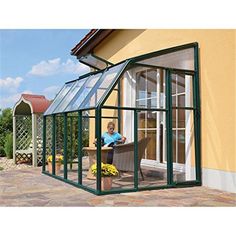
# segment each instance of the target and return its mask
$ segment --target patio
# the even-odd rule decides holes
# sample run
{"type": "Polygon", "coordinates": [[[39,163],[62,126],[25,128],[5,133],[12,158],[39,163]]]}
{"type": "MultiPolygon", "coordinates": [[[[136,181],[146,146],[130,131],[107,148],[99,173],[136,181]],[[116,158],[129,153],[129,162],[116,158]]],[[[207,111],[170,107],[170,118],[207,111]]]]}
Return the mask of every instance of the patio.
{"type": "MultiPolygon", "coordinates": [[[[142,166],[142,171],[144,179],[143,180],[141,174],[139,174],[139,187],[152,187],[163,186],[167,184],[167,174],[165,169],[159,168],[153,168],[149,166],[142,166]]],[[[112,184],[112,189],[115,190],[120,189],[124,190],[126,189],[133,188],[134,184],[133,185],[134,177],[134,171],[121,171],[117,177],[113,177],[112,184]]],[[[92,189],[96,189],[96,177],[89,173],[89,156],[84,156],[82,160],[82,177],[83,185],[92,189]]],[[[67,180],[72,181],[72,183],[78,182],[78,160],[74,159],[73,163],[68,164],[67,169],[67,180]]],[[[184,180],[184,172],[173,171],[173,178],[176,180],[184,180]]],[[[56,176],[63,179],[64,174],[63,167],[62,165],[60,169],[56,176]]]]}
{"type": "Polygon", "coordinates": [[[0,172],[0,206],[76,206],[80,207],[85,206],[150,206],[203,206],[220,206],[229,207],[236,206],[236,194],[229,193],[203,187],[177,188],[129,193],[115,194],[111,195],[97,196],[81,189],[76,188],[61,181],[58,181],[41,173],[41,168],[33,168],[0,172]]]}

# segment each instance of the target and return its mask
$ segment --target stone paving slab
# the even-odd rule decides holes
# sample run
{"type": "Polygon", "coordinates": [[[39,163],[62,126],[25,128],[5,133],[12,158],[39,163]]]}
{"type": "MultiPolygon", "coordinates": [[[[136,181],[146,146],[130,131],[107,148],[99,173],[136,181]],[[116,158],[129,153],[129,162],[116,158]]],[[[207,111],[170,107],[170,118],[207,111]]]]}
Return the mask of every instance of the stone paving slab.
{"type": "Polygon", "coordinates": [[[182,207],[197,206],[195,207],[216,206],[229,207],[236,206],[236,194],[225,192],[204,187],[181,188],[175,189],[156,190],[108,195],[104,196],[97,196],[45,175],[41,174],[41,168],[29,168],[31,169],[12,170],[10,171],[0,172],[0,206],[44,206],[48,207],[55,206],[76,206],[80,207],[85,206],[87,207],[92,206],[120,206],[124,207],[147,206],[153,207],[154,206],[171,206],[182,207]]]}
{"type": "Polygon", "coordinates": [[[31,168],[32,166],[33,165],[21,164],[15,164],[13,160],[14,159],[9,159],[6,157],[0,157],[0,171],[18,170],[19,169],[31,168]]]}

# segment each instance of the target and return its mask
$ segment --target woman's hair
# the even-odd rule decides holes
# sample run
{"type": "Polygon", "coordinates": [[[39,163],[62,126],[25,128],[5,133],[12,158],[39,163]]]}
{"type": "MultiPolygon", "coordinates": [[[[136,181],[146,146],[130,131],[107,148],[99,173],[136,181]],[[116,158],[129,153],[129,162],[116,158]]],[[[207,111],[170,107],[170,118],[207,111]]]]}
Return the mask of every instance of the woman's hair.
{"type": "Polygon", "coordinates": [[[115,123],[111,121],[109,123],[108,121],[107,128],[110,126],[113,126],[115,129],[115,123]]]}

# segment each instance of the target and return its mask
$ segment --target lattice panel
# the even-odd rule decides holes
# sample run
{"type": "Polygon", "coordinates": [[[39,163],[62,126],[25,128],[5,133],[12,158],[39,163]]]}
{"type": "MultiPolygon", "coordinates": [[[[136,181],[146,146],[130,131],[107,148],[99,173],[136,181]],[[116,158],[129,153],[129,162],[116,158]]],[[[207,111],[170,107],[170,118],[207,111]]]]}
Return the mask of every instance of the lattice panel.
{"type": "Polygon", "coordinates": [[[37,145],[37,165],[40,166],[42,165],[43,153],[43,116],[41,115],[37,115],[37,141],[36,139],[37,145]]]}
{"type": "Polygon", "coordinates": [[[62,116],[56,116],[56,135],[55,139],[56,143],[55,142],[56,146],[56,154],[63,154],[63,148],[64,132],[63,128],[64,126],[63,121],[64,121],[62,116]]]}
{"type": "Polygon", "coordinates": [[[32,123],[31,116],[16,116],[16,150],[25,150],[29,148],[32,140],[32,123]]]}
{"type": "Polygon", "coordinates": [[[47,117],[46,120],[46,156],[51,155],[52,153],[52,117],[47,117]]]}
{"type": "Polygon", "coordinates": [[[15,155],[16,164],[23,164],[23,163],[32,165],[32,155],[34,154],[30,153],[24,153],[16,152],[15,155]]]}

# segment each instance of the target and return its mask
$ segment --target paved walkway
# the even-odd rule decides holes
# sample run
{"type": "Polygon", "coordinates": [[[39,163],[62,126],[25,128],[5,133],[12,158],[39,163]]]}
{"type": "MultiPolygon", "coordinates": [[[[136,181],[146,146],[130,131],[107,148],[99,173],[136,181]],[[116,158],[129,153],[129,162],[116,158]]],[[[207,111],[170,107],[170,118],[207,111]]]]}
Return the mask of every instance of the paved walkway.
{"type": "Polygon", "coordinates": [[[102,196],[96,196],[85,191],[74,187],[70,185],[54,179],[45,175],[41,174],[41,168],[29,168],[31,169],[14,170],[10,171],[0,172],[0,206],[236,206],[236,194],[232,194],[203,187],[184,188],[147,191],[132,193],[118,194],[102,196]]]}
{"type": "Polygon", "coordinates": [[[32,165],[22,164],[18,164],[18,165],[14,163],[13,159],[9,159],[6,157],[0,157],[0,171],[18,170],[19,169],[32,168],[32,165]]]}

